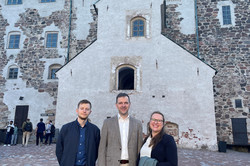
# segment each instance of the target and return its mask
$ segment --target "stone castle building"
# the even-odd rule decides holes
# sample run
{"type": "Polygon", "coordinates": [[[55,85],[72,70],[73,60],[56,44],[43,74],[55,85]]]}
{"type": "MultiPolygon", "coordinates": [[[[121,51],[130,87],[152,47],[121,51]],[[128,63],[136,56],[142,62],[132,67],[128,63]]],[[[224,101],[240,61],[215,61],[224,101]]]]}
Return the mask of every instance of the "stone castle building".
{"type": "Polygon", "coordinates": [[[57,127],[75,118],[74,110],[78,101],[83,98],[89,98],[93,104],[93,111],[90,117],[100,128],[105,117],[114,116],[114,100],[117,93],[123,91],[130,93],[132,104],[131,113],[143,122],[144,130],[150,113],[156,109],[162,111],[166,116],[168,128],[174,127],[172,131],[180,146],[186,147],[215,149],[216,141],[225,141],[229,144],[250,144],[250,57],[249,53],[250,39],[249,0],[198,0],[190,1],[186,0],[144,1],[132,2],[105,0],[94,1],[86,0],[35,0],[31,2],[23,0],[5,0],[0,2],[0,128],[4,128],[5,124],[10,120],[14,120],[20,125],[28,116],[35,125],[41,118],[55,120],[57,127]],[[138,31],[133,34],[133,23],[139,24],[142,21],[144,31],[138,31]],[[119,81],[119,71],[123,79],[119,81]]]}

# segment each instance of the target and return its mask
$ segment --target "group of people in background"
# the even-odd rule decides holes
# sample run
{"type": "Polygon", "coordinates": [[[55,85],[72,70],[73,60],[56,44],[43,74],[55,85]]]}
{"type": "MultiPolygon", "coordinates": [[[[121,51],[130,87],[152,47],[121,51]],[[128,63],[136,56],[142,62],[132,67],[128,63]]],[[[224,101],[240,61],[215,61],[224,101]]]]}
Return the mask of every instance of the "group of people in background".
{"type": "MultiPolygon", "coordinates": [[[[52,138],[54,137],[55,130],[55,127],[50,119],[46,125],[43,123],[43,119],[41,117],[39,124],[38,122],[37,126],[35,130],[36,138],[36,145],[41,145],[43,142],[43,138],[45,138],[45,140],[44,144],[48,144],[46,143],[49,142],[49,146],[52,142],[52,138]],[[39,140],[40,137],[40,142],[39,140]]],[[[17,124],[13,125],[13,121],[10,121],[8,125],[6,127],[7,131],[6,132],[6,137],[4,146],[8,146],[15,145],[17,144],[18,136],[18,129],[17,124]]],[[[31,135],[32,135],[33,131],[33,125],[29,118],[28,117],[24,123],[23,121],[22,128],[22,146],[27,146],[31,135]]]]}
{"type": "Polygon", "coordinates": [[[129,96],[125,93],[119,93],[116,98],[116,107],[118,110],[118,114],[105,120],[102,127],[101,134],[98,127],[90,122],[88,118],[92,111],[92,106],[90,101],[86,100],[82,100],[78,103],[76,111],[78,116],[76,120],[62,126],[58,138],[56,146],[56,155],[60,166],[95,166],[96,164],[99,166],[178,166],[177,147],[174,138],[164,132],[165,119],[163,114],[158,111],[152,113],[149,119],[149,131],[146,137],[143,140],[142,123],[128,114],[131,103],[129,96]]]}
{"type": "Polygon", "coordinates": [[[43,142],[44,137],[45,137],[45,141],[44,144],[47,145],[49,139],[49,146],[52,142],[52,138],[54,137],[55,133],[55,127],[52,122],[52,120],[50,120],[47,124],[43,123],[43,119],[41,118],[39,123],[37,124],[36,133],[36,143],[37,147],[39,145],[40,147],[43,142]]]}

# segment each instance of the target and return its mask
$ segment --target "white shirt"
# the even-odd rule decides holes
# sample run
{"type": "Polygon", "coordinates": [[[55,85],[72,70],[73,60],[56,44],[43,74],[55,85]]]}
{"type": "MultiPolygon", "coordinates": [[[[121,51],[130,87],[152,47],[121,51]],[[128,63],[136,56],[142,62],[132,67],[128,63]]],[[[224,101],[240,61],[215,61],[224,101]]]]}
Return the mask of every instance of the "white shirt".
{"type": "Polygon", "coordinates": [[[147,140],[142,147],[140,153],[140,157],[147,156],[147,157],[151,157],[152,145],[149,147],[150,141],[151,141],[151,137],[149,136],[147,140]]]}
{"type": "Polygon", "coordinates": [[[129,115],[128,117],[124,119],[118,114],[118,119],[120,132],[121,140],[122,149],[121,154],[121,159],[123,160],[127,160],[129,159],[128,152],[128,141],[129,125],[129,115]]]}
{"type": "Polygon", "coordinates": [[[48,123],[46,126],[46,133],[51,133],[51,123],[48,123]]]}
{"type": "Polygon", "coordinates": [[[14,127],[14,125],[13,124],[9,124],[5,127],[7,128],[7,132],[10,132],[11,127],[15,128],[14,127]]]}

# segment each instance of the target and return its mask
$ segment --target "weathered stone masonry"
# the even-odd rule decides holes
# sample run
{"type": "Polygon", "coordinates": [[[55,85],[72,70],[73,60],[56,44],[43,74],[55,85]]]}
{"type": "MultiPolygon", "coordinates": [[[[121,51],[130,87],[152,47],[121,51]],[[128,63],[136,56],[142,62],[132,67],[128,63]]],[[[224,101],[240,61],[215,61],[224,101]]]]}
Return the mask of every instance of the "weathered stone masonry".
{"type": "MultiPolygon", "coordinates": [[[[55,106],[56,106],[57,92],[58,85],[57,81],[45,82],[43,77],[45,69],[45,63],[47,62],[42,59],[54,59],[65,58],[66,62],[67,55],[65,50],[65,54],[60,54],[58,48],[63,48],[67,51],[68,45],[69,22],[70,6],[70,0],[65,0],[64,9],[60,11],[55,10],[52,14],[47,17],[41,17],[38,9],[34,8],[26,8],[24,12],[19,14],[19,18],[14,26],[19,28],[26,37],[23,43],[23,49],[21,49],[17,55],[12,55],[6,56],[6,49],[5,51],[7,45],[4,41],[4,36],[9,34],[6,31],[6,26],[9,26],[8,19],[3,17],[0,9],[0,23],[1,21],[0,30],[0,40],[1,62],[0,70],[1,74],[0,81],[0,111],[1,118],[0,121],[0,127],[3,128],[10,118],[9,116],[11,112],[10,112],[8,107],[3,101],[4,93],[7,89],[6,88],[6,79],[3,75],[2,70],[7,64],[9,60],[14,58],[16,63],[19,68],[19,78],[26,82],[26,88],[34,88],[39,93],[47,93],[55,99],[52,103],[47,103],[54,106],[54,108],[46,110],[44,113],[56,113],[55,106]],[[44,44],[45,42],[44,29],[53,24],[60,29],[60,32],[62,36],[62,40],[59,41],[60,45],[56,48],[49,49],[45,48],[44,44]]],[[[93,21],[90,25],[89,34],[87,38],[80,40],[76,40],[77,34],[74,34],[74,29],[76,29],[75,21],[77,18],[75,14],[77,9],[73,5],[72,12],[71,37],[70,50],[70,59],[74,56],[96,39],[96,15],[93,8],[91,10],[93,17],[93,21]]],[[[47,118],[54,120],[54,116],[47,118]]]]}
{"type": "MultiPolygon", "coordinates": [[[[198,0],[198,21],[200,57],[213,67],[215,67],[218,72],[214,79],[214,90],[216,118],[218,141],[226,141],[229,143],[233,143],[231,118],[250,118],[250,73],[250,54],[249,50],[250,44],[250,35],[249,31],[250,27],[249,10],[249,1],[237,1],[233,0],[232,2],[236,5],[234,10],[235,14],[235,26],[226,27],[222,27],[218,18],[218,12],[219,10],[217,6],[220,1],[214,0],[210,1],[202,0],[198,0]],[[242,99],[243,108],[235,108],[234,99],[242,99]]],[[[174,10],[179,5],[168,5],[166,13],[167,17],[167,28],[162,32],[168,37],[184,47],[191,52],[197,55],[195,47],[196,43],[195,39],[195,35],[186,36],[180,33],[179,29],[179,25],[182,18],[179,18],[179,13],[174,10]]],[[[248,128],[248,140],[250,140],[250,133],[248,128]]]]}
{"type": "MultiPolygon", "coordinates": [[[[4,45],[4,37],[6,29],[6,26],[8,26],[7,20],[3,18],[1,14],[0,15],[0,127],[1,125],[2,127],[1,122],[6,122],[8,117],[8,109],[7,105],[3,102],[4,93],[6,90],[4,86],[6,79],[4,78],[2,73],[3,71],[4,66],[7,64],[8,60],[6,56],[6,53],[4,45]]],[[[0,12],[2,7],[0,4],[0,12]]]]}
{"type": "Polygon", "coordinates": [[[190,51],[191,53],[195,54],[197,53],[196,44],[196,35],[194,34],[186,35],[180,32],[180,23],[183,18],[180,17],[180,12],[177,12],[176,9],[179,6],[176,4],[170,4],[166,6],[166,28],[163,29],[162,32],[165,36],[174,41],[178,44],[190,51]]]}
{"type": "MultiPolygon", "coordinates": [[[[210,64],[218,70],[218,74],[214,78],[214,89],[217,132],[219,141],[226,141],[229,143],[233,143],[231,118],[250,118],[249,110],[250,106],[250,88],[249,90],[250,82],[250,54],[249,50],[250,42],[249,33],[250,23],[249,16],[250,12],[248,7],[249,5],[249,1],[231,1],[236,5],[235,9],[235,26],[226,28],[222,28],[217,18],[218,11],[217,7],[217,1],[207,2],[209,1],[199,1],[198,7],[199,17],[200,49],[201,53],[206,62],[210,64]],[[242,98],[243,104],[243,109],[236,109],[233,105],[235,98],[242,98]]],[[[250,137],[249,128],[248,130],[248,141],[250,137]]]]}

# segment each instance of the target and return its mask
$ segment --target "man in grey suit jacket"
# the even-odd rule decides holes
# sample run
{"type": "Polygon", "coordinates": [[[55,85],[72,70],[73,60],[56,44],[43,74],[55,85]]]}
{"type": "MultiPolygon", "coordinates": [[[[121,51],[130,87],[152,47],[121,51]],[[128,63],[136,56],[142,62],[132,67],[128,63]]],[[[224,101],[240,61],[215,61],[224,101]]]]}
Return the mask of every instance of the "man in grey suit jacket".
{"type": "Polygon", "coordinates": [[[125,93],[119,93],[116,98],[116,106],[118,110],[118,115],[115,116],[104,121],[101,133],[101,137],[98,154],[98,166],[135,166],[136,162],[142,143],[143,138],[142,137],[142,125],[140,121],[130,116],[129,116],[128,112],[130,107],[130,100],[129,96],[125,93]]]}

